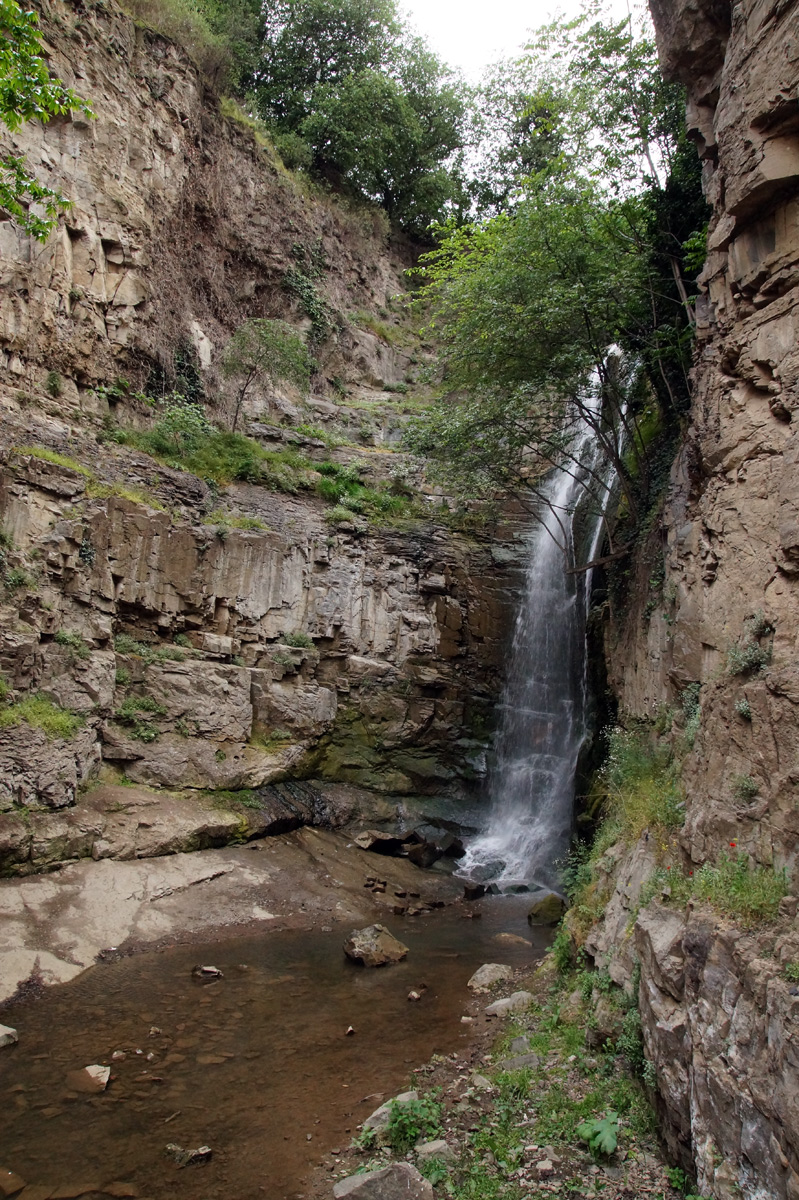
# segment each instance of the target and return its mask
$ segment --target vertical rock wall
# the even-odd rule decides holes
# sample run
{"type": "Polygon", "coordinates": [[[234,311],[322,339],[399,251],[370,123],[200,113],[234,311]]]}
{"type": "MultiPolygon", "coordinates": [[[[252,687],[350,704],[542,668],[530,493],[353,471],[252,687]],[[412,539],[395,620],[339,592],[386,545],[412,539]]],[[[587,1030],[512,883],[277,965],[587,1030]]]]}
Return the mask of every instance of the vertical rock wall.
{"type": "MultiPolygon", "coordinates": [[[[794,892],[799,836],[799,433],[799,5],[793,0],[650,0],[664,72],[688,88],[688,126],[702,160],[704,188],[713,211],[699,297],[691,424],[674,469],[662,527],[666,583],[653,594],[634,595],[625,625],[608,631],[610,679],[626,715],[651,718],[662,708],[678,708],[688,685],[702,685],[699,735],[683,766],[687,821],[679,836],[686,871],[723,853],[746,852],[751,862],[786,870],[794,892]]],[[[783,899],[777,923],[745,931],[709,908],[669,906],[668,891],[639,911],[641,889],[654,870],[661,850],[647,835],[630,853],[612,847],[599,866],[609,898],[602,921],[588,934],[587,949],[621,986],[631,987],[635,962],[640,963],[640,1007],[646,1053],[656,1073],[656,1099],[666,1139],[676,1160],[697,1172],[699,1193],[721,1200],[795,1200],[799,1195],[799,1057],[795,1042],[799,995],[788,966],[799,959],[796,897],[783,899]]]]}

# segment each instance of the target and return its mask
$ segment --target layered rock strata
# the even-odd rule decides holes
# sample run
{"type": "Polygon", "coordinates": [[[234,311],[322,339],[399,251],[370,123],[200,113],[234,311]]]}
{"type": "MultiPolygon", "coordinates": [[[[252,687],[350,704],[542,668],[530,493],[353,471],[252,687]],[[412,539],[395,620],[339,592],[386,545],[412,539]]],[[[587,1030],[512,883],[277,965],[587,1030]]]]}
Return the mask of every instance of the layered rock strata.
{"type": "MultiPolygon", "coordinates": [[[[799,8],[792,0],[744,0],[733,5],[682,0],[651,0],[664,70],[688,88],[688,125],[703,162],[705,191],[713,209],[699,300],[691,425],[674,469],[664,520],[665,584],[652,596],[643,589],[631,601],[632,619],[608,631],[610,677],[625,714],[650,718],[699,694],[699,731],[682,767],[687,819],[679,838],[686,871],[723,854],[748,854],[750,863],[785,871],[794,892],[799,826],[799,671],[796,660],[796,630],[799,625],[799,480],[797,476],[799,381],[799,8]]],[[[587,949],[620,985],[631,988],[636,960],[641,966],[640,1005],[646,1050],[657,1076],[656,1094],[668,1142],[678,1159],[697,1172],[699,1193],[721,1200],[785,1200],[799,1196],[799,1063],[794,1044],[798,1001],[789,968],[799,957],[795,898],[783,900],[778,923],[747,933],[709,909],[669,905],[669,889],[639,912],[642,889],[663,854],[648,834],[631,853],[612,847],[600,865],[609,899],[603,920],[589,935],[587,949]]]]}

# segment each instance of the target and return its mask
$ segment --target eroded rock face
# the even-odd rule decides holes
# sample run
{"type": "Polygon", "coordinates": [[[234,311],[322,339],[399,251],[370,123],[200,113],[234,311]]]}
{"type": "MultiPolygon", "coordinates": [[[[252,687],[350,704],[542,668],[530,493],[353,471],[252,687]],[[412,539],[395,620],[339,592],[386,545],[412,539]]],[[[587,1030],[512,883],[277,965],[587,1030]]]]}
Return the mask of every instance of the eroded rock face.
{"type": "MultiPolygon", "coordinates": [[[[799,415],[799,5],[793,0],[745,0],[741,3],[651,0],[662,63],[669,75],[687,84],[689,130],[704,164],[704,189],[713,210],[697,312],[697,349],[690,428],[675,466],[666,511],[665,587],[652,615],[643,616],[647,595],[609,638],[610,678],[626,713],[649,718],[664,704],[677,707],[686,686],[701,684],[699,733],[682,769],[687,811],[681,846],[694,865],[734,851],[795,876],[799,827],[799,680],[794,659],[799,613],[799,415]],[[749,655],[750,668],[735,657],[735,647],[749,655]]],[[[621,987],[631,988],[636,955],[641,963],[640,1003],[647,1055],[656,1069],[660,1110],[670,1150],[698,1175],[698,1191],[717,1200],[787,1200],[799,1195],[799,1121],[794,1102],[799,1089],[799,1061],[792,1047],[795,997],[783,968],[798,949],[794,900],[786,900],[779,925],[756,934],[742,932],[709,911],[671,906],[668,886],[640,912],[641,887],[654,868],[657,850],[644,838],[629,854],[613,847],[600,862],[600,892],[609,896],[602,921],[590,933],[585,948],[621,987]]]]}

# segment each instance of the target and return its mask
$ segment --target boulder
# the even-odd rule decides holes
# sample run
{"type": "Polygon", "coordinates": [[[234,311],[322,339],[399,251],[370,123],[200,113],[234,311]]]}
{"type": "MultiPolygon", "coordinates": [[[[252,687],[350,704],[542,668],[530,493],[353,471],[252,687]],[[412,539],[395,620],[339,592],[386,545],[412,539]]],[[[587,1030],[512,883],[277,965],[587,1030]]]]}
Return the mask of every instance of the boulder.
{"type": "Polygon", "coordinates": [[[513,968],[505,964],[488,963],[481,966],[468,981],[467,986],[476,993],[485,992],[495,983],[512,978],[513,968]]]}
{"type": "Polygon", "coordinates": [[[354,930],[344,944],[343,949],[347,957],[366,966],[376,967],[404,960],[409,949],[397,939],[381,924],[376,924],[360,930],[354,930]]]}
{"type": "Polygon", "coordinates": [[[514,993],[509,997],[501,999],[486,1007],[485,1012],[487,1016],[503,1016],[513,1012],[520,1011],[526,1008],[533,999],[532,994],[526,991],[520,991],[514,993]]]}
{"type": "Polygon", "coordinates": [[[528,914],[528,922],[532,925],[547,925],[557,923],[566,911],[566,903],[562,896],[550,890],[544,890],[535,893],[528,914]]]}
{"type": "Polygon", "coordinates": [[[341,1200],[345,1197],[352,1197],[358,1200],[434,1200],[434,1192],[432,1186],[412,1165],[405,1163],[397,1163],[384,1168],[340,1180],[333,1188],[334,1200],[341,1200]]]}
{"type": "Polygon", "coordinates": [[[363,1123],[363,1130],[372,1130],[378,1133],[387,1127],[390,1117],[392,1106],[396,1104],[402,1106],[419,1100],[418,1091],[413,1090],[401,1094],[383,1104],[370,1115],[363,1123]]]}
{"type": "Polygon", "coordinates": [[[502,1071],[507,1072],[516,1071],[524,1069],[535,1069],[540,1065],[540,1060],[539,1056],[532,1052],[528,1052],[510,1057],[501,1061],[497,1064],[497,1068],[502,1071]]]}
{"type": "Polygon", "coordinates": [[[457,1155],[454,1149],[442,1138],[418,1144],[415,1148],[417,1160],[421,1165],[436,1159],[446,1163],[454,1163],[457,1159],[457,1155]]]}
{"type": "Polygon", "coordinates": [[[354,839],[355,845],[361,849],[384,855],[397,857],[403,854],[403,841],[399,836],[374,830],[367,830],[357,835],[354,839]]]}
{"type": "Polygon", "coordinates": [[[16,1029],[0,1024],[0,1048],[10,1045],[18,1042],[18,1034],[16,1029]]]}

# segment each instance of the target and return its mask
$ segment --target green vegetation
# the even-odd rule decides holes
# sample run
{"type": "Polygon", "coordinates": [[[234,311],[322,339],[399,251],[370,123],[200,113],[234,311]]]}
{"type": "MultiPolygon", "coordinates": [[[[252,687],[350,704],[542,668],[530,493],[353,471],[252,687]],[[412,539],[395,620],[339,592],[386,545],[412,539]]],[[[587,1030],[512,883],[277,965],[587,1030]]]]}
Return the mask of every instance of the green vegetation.
{"type": "Polygon", "coordinates": [[[157,738],[159,731],[155,725],[143,715],[152,716],[163,716],[167,710],[153,698],[147,695],[143,696],[129,695],[114,713],[114,719],[129,728],[131,736],[146,743],[150,743],[157,738]]]}
{"type": "Polygon", "coordinates": [[[29,456],[76,472],[86,477],[92,477],[92,472],[87,468],[73,459],[44,447],[36,446],[15,446],[11,448],[16,454],[29,456]]]}
{"type": "Polygon", "coordinates": [[[57,644],[68,649],[70,654],[70,659],[84,660],[88,659],[91,653],[90,649],[80,634],[76,632],[70,632],[63,630],[59,630],[55,635],[54,639],[57,644]]]}
{"type": "MultiPolygon", "coordinates": [[[[555,22],[542,31],[530,55],[508,74],[498,72],[492,87],[511,91],[494,97],[504,116],[490,157],[484,215],[469,225],[453,220],[440,230],[439,246],[423,260],[421,300],[428,305],[429,327],[443,347],[442,398],[409,430],[407,445],[434,464],[437,477],[455,494],[478,499],[492,497],[498,488],[528,493],[551,466],[569,464],[575,431],[587,424],[619,478],[618,511],[607,514],[611,550],[629,547],[653,519],[667,475],[672,446],[688,403],[693,317],[682,245],[707,214],[695,151],[685,136],[683,96],[679,88],[662,82],[653,41],[627,21],[609,23],[594,4],[581,19],[555,22]]],[[[602,477],[589,474],[584,483],[594,506],[605,504],[602,477]]]]}
{"type": "Polygon", "coordinates": [[[95,480],[90,480],[86,489],[87,496],[98,499],[105,499],[113,496],[146,506],[158,511],[166,511],[166,506],[147,490],[138,487],[116,482],[102,482],[95,480]]]}
{"type": "Polygon", "coordinates": [[[604,1118],[596,1118],[582,1123],[576,1128],[576,1133],[579,1138],[587,1143],[592,1153],[599,1157],[610,1157],[615,1153],[618,1143],[619,1118],[617,1113],[610,1111],[604,1118]]]}
{"type": "Polygon", "coordinates": [[[249,390],[254,386],[261,388],[281,382],[307,388],[312,370],[312,361],[301,337],[282,321],[252,318],[238,328],[224,350],[221,364],[223,376],[235,381],[237,386],[231,430],[235,431],[244,401],[249,390]]]}
{"type": "Polygon", "coordinates": [[[282,640],[285,645],[296,648],[313,648],[314,644],[313,639],[308,634],[303,631],[296,631],[285,635],[282,640]]]}
{"type": "Polygon", "coordinates": [[[657,871],[647,884],[641,899],[643,904],[656,895],[673,904],[685,904],[690,898],[709,904],[723,915],[733,918],[747,929],[775,919],[778,913],[780,901],[790,891],[785,871],[751,864],[747,855],[743,853],[731,856],[724,852],[715,864],[707,862],[696,871],[683,872],[676,869],[663,868],[657,871]]]}
{"type": "Polygon", "coordinates": [[[118,634],[114,640],[114,648],[117,653],[125,655],[133,655],[142,659],[147,666],[158,662],[172,661],[183,662],[186,657],[186,652],[182,649],[175,646],[144,643],[126,634],[118,634]]]}
{"type": "Polygon", "coordinates": [[[770,643],[762,644],[760,640],[774,633],[773,627],[767,620],[760,609],[754,616],[744,623],[744,633],[742,639],[729,647],[727,655],[727,673],[732,676],[751,674],[764,669],[771,662],[772,648],[770,643]]]}
{"type": "Polygon", "coordinates": [[[74,737],[83,724],[83,719],[78,715],[62,708],[42,695],[32,695],[5,707],[0,707],[0,729],[15,727],[21,723],[40,729],[51,739],[69,740],[74,737]]]}
{"type": "Polygon", "coordinates": [[[61,395],[62,387],[62,382],[60,374],[56,371],[52,370],[48,372],[45,383],[45,389],[52,398],[57,398],[61,395]]]}
{"type": "Polygon", "coordinates": [[[440,1133],[441,1109],[434,1092],[415,1100],[410,1100],[405,1103],[392,1102],[386,1133],[388,1143],[395,1154],[401,1155],[412,1149],[420,1139],[431,1140],[440,1133]]]}
{"type": "MultiPolygon", "coordinates": [[[[608,735],[608,752],[605,763],[595,780],[590,797],[591,811],[600,817],[591,847],[581,844],[576,845],[563,872],[564,885],[571,904],[567,928],[580,945],[594,921],[601,917],[613,886],[612,878],[603,868],[604,854],[616,843],[632,847],[646,830],[654,840],[654,844],[665,848],[684,819],[684,802],[679,783],[679,770],[670,748],[658,743],[653,729],[642,724],[629,729],[613,728],[608,735]]],[[[571,961],[571,941],[565,928],[556,937],[554,949],[559,966],[567,968],[571,961]]]]}
{"type": "Polygon", "coordinates": [[[783,972],[784,976],[788,982],[795,983],[799,983],[799,962],[790,962],[785,965],[783,972]]]}
{"type": "Polygon", "coordinates": [[[748,803],[758,796],[760,788],[756,780],[750,774],[740,774],[735,776],[732,782],[732,792],[735,799],[741,802],[748,803]]]}
{"type": "MultiPolygon", "coordinates": [[[[43,124],[74,109],[92,117],[91,109],[76,93],[51,76],[43,55],[37,13],[24,9],[14,0],[0,0],[0,121],[14,133],[24,122],[35,118],[43,124]]],[[[44,242],[52,232],[59,214],[71,206],[59,190],[48,186],[29,170],[23,158],[9,155],[0,157],[0,207],[22,231],[44,242]]]]}

